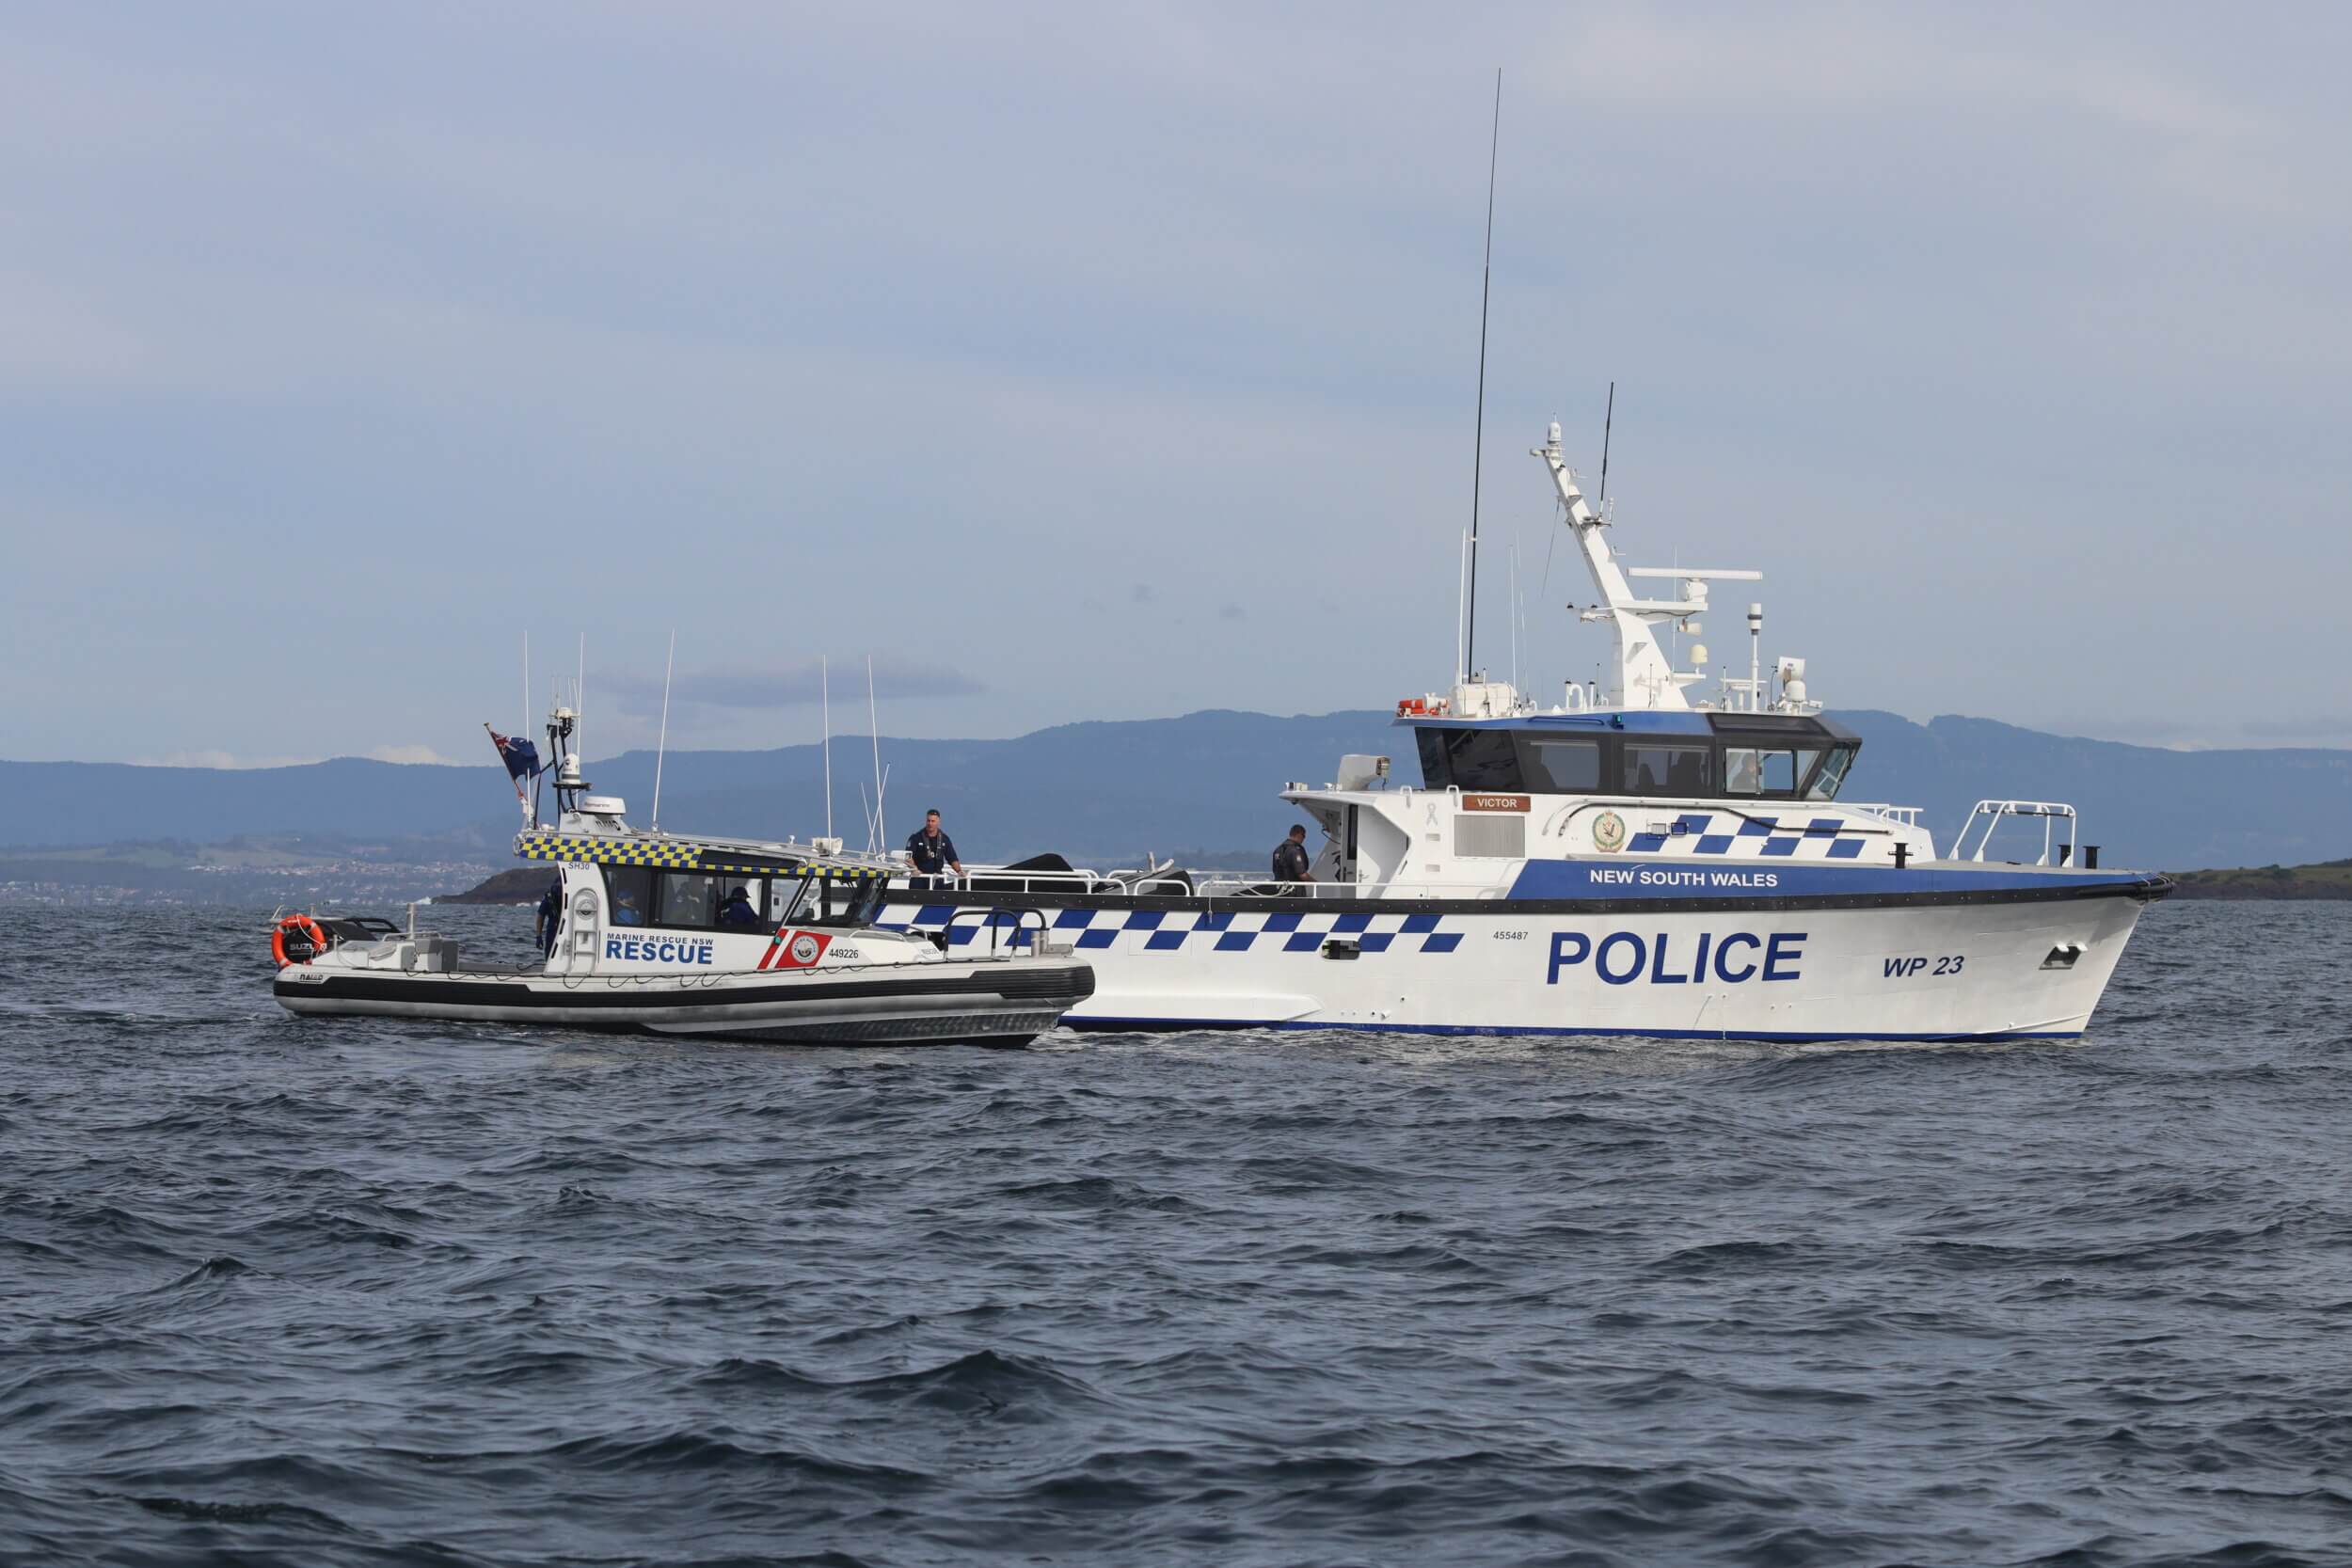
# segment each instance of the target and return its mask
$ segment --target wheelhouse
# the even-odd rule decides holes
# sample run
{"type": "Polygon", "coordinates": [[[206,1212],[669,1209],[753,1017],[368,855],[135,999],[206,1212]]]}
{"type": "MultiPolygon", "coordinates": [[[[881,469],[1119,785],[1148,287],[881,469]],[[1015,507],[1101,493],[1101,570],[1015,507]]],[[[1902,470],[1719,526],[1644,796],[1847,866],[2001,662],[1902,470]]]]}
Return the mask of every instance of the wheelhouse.
{"type": "Polygon", "coordinates": [[[868,876],[844,879],[809,868],[753,875],[609,863],[600,866],[613,925],[695,930],[739,931],[763,930],[786,925],[855,927],[872,923],[887,893],[887,880],[868,876]]]}
{"type": "Polygon", "coordinates": [[[1401,719],[1414,733],[1424,786],[1474,792],[1827,801],[1835,800],[1861,745],[1860,736],[1831,720],[1749,712],[1632,712],[1583,715],[1540,715],[1478,721],[1401,719]]]}
{"type": "Polygon", "coordinates": [[[515,850],[523,859],[561,862],[600,880],[611,925],[699,931],[755,931],[791,925],[852,927],[871,925],[884,899],[892,868],[883,863],[806,852],[797,846],[728,840],[692,840],[613,831],[564,833],[533,828],[518,834],[515,850]]]}

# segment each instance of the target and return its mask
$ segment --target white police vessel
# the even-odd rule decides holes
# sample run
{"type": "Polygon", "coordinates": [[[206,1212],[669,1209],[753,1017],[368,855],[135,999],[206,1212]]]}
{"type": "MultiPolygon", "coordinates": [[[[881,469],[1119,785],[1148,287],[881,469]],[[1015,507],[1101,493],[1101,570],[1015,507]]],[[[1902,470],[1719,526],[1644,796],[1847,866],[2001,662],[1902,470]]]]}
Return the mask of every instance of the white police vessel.
{"type": "Polygon", "coordinates": [[[1067,868],[1053,857],[951,880],[893,885],[881,922],[911,933],[944,933],[951,951],[994,935],[1025,942],[1036,927],[1093,962],[1097,987],[1064,1021],[1087,1028],[1250,1027],[1791,1039],[1964,1039],[2078,1037],[2086,1028],[2142,909],[2172,889],[2162,875],[2100,869],[2066,803],[1982,801],[1943,857],[1915,809],[1841,799],[1861,743],[1806,695],[1802,659],[1762,668],[1759,606],[1750,606],[1750,671],[1697,701],[1707,653],[1693,646],[1688,672],[1670,660],[1656,629],[1700,632],[1711,580],[1754,580],[1757,572],[1622,568],[1563,458],[1556,422],[1542,457],[1600,599],[1581,615],[1612,626],[1616,651],[1611,686],[1566,684],[1558,705],[1541,706],[1507,683],[1472,677],[1397,705],[1395,723],[1410,734],[1423,783],[1391,786],[1387,757],[1343,756],[1332,784],[1279,792],[1324,830],[1307,885],[1200,878],[1166,864],[1104,875],[1067,868]],[[1671,580],[1675,597],[1641,597],[1632,578],[1671,580]],[[2023,830],[2036,840],[2025,852],[2001,849],[2023,830]]]}
{"type": "Polygon", "coordinates": [[[518,857],[550,863],[561,891],[559,924],[546,961],[534,967],[467,967],[450,938],[377,920],[290,915],[274,928],[275,997],[289,1011],[533,1024],[804,1043],[1026,1042],[1092,990],[1091,966],[1063,944],[1039,941],[1041,914],[985,909],[921,934],[876,927],[890,872],[882,862],[840,853],[840,846],[681,836],[630,828],[619,798],[589,794],[576,756],[562,751],[575,716],[560,708],[550,728],[559,811],[555,828],[527,827],[514,843],[518,857]],[[988,929],[977,944],[965,939],[983,922],[988,929]]]}

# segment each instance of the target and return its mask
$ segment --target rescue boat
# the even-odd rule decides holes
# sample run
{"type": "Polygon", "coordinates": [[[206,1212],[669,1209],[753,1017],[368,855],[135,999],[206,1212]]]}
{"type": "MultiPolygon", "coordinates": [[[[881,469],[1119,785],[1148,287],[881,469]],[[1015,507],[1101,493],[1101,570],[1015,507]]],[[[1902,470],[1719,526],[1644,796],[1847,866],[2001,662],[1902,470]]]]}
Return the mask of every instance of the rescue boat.
{"type": "Polygon", "coordinates": [[[874,921],[888,894],[888,863],[823,845],[670,834],[629,826],[621,798],[590,794],[576,754],[565,752],[577,716],[559,707],[548,727],[559,812],[552,829],[531,822],[514,841],[518,857],[548,863],[559,894],[555,927],[544,962],[534,966],[469,966],[452,938],[382,919],[293,914],[273,926],[274,998],[290,1012],[516,1024],[807,1044],[1026,1043],[1093,990],[1092,966],[1045,932],[1037,914],[982,909],[936,931],[885,930],[874,921]],[[965,925],[988,927],[979,942],[966,937],[965,925]]]}

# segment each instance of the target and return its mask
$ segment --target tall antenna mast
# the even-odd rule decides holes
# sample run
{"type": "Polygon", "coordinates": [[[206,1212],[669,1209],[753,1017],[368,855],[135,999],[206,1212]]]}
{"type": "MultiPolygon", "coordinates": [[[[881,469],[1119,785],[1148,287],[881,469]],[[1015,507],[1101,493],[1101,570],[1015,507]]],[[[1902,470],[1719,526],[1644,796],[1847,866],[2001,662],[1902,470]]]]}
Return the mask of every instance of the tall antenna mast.
{"type": "Polygon", "coordinates": [[[1482,280],[1481,333],[1473,476],[1473,505],[1469,551],[1467,610],[1463,677],[1467,680],[1474,672],[1477,550],[1483,461],[1483,408],[1491,275],[1491,248],[1499,130],[1502,69],[1497,69],[1490,148],[1489,198],[1486,217],[1484,275],[1482,280]]]}
{"type": "Polygon", "coordinates": [[[831,787],[830,751],[829,657],[820,655],[820,689],[823,733],[822,747],[826,836],[831,839],[834,830],[833,800],[831,787]]]}
{"type": "Polygon", "coordinates": [[[575,686],[574,705],[576,711],[574,735],[575,738],[574,752],[584,759],[584,631],[579,634],[579,661],[575,686]]]}
{"type": "Polygon", "coordinates": [[[1613,418],[1613,380],[1610,383],[1604,425],[1604,443],[1598,492],[1597,508],[1605,509],[1606,502],[1610,445],[1613,418]]]}
{"type": "Polygon", "coordinates": [[[664,695],[657,753],[657,768],[654,790],[652,823],[653,830],[659,832],[659,807],[660,799],[663,763],[666,751],[666,725],[670,706],[671,678],[674,670],[675,635],[674,627],[670,634],[668,661],[665,665],[664,695]]]}

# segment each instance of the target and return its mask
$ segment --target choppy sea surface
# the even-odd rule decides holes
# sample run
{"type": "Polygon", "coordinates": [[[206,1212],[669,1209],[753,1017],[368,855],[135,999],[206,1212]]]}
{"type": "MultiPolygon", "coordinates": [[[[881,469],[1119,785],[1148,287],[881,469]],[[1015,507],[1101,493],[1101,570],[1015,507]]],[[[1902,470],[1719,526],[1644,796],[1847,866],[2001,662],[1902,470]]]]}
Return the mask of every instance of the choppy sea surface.
{"type": "MultiPolygon", "coordinates": [[[[2086,1041],[1972,1048],[1769,1047],[1588,1039],[1054,1035],[1030,1051],[781,1049],[281,1015],[271,1001],[261,913],[0,911],[0,1562],[189,1564],[2215,1564],[2352,1563],[2352,905],[2169,905],[2151,911],[2086,1041]]],[[[479,957],[521,957],[530,911],[440,910],[479,957]]]]}

